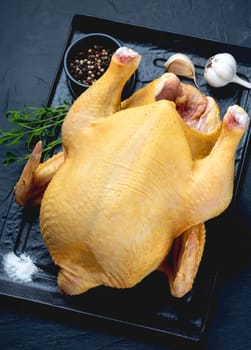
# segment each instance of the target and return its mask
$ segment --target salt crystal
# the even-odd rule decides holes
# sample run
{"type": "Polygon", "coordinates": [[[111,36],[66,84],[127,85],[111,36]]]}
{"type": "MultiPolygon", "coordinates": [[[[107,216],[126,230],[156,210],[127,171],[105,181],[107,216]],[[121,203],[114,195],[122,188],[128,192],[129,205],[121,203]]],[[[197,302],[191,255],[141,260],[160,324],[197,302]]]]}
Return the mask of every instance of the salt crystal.
{"type": "Polygon", "coordinates": [[[3,259],[4,261],[4,270],[10,278],[16,281],[23,282],[31,282],[32,280],[32,276],[38,269],[34,264],[30,257],[24,253],[19,256],[15,255],[13,252],[9,252],[11,253],[6,254],[3,259]]]}

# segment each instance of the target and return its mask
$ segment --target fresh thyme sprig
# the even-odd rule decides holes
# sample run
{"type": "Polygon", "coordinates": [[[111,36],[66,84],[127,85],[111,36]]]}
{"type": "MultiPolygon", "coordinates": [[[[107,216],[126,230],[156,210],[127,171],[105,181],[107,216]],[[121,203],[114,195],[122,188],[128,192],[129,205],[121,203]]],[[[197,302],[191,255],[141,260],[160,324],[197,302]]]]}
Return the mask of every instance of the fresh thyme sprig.
{"type": "Polygon", "coordinates": [[[61,144],[61,139],[60,132],[63,121],[70,107],[70,103],[66,102],[55,107],[51,107],[43,105],[40,107],[25,106],[24,111],[12,110],[7,112],[6,117],[9,122],[15,126],[9,130],[0,129],[0,145],[2,144],[8,146],[19,144],[24,141],[27,148],[27,155],[19,156],[10,151],[6,151],[6,158],[3,163],[5,165],[9,165],[16,161],[21,162],[28,159],[34,146],[38,140],[43,140],[43,145],[42,160],[46,159],[49,155],[53,153],[53,150],[61,144]]]}

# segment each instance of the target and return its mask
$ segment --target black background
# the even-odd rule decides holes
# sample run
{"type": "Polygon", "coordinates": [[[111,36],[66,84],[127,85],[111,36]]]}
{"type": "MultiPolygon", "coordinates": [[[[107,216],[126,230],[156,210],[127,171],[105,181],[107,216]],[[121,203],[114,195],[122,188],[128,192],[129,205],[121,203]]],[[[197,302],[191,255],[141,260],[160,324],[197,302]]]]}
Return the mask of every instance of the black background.
{"type": "MultiPolygon", "coordinates": [[[[128,1],[42,0],[2,0],[0,7],[0,127],[6,126],[5,113],[8,109],[23,108],[24,104],[37,106],[46,101],[63,49],[73,15],[79,13],[116,20],[126,23],[138,24],[176,33],[217,40],[242,46],[251,47],[251,2],[247,0],[237,1],[184,1],[180,0],[162,1],[141,0],[128,1]]],[[[94,322],[90,323],[69,315],[46,308],[18,302],[1,296],[0,301],[0,349],[86,349],[90,350],[113,349],[119,350],[126,349],[146,350],[157,349],[177,349],[178,345],[166,340],[163,345],[148,338],[99,325],[94,322]]],[[[248,161],[240,197],[237,204],[236,215],[233,219],[233,225],[224,228],[229,234],[229,239],[225,243],[222,254],[224,263],[220,276],[217,297],[211,313],[211,319],[204,347],[211,350],[249,349],[251,345],[251,256],[250,252],[251,234],[251,161],[248,161]]],[[[2,179],[8,176],[14,186],[18,165],[7,169],[0,165],[0,202],[4,201],[6,196],[5,189],[1,188],[2,179]]],[[[0,156],[6,152],[1,145],[0,156]]]]}

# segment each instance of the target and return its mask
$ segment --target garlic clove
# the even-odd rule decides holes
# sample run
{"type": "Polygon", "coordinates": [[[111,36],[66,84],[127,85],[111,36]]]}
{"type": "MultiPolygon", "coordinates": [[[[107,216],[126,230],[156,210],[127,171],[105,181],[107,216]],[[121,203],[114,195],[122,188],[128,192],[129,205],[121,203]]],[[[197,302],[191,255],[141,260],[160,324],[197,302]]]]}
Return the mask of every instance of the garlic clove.
{"type": "Polygon", "coordinates": [[[204,74],[204,78],[209,85],[213,87],[223,87],[230,83],[236,83],[245,87],[251,88],[251,84],[248,82],[240,78],[237,74],[237,63],[235,59],[231,54],[227,53],[220,53],[210,57],[205,66],[204,74]]]}
{"type": "Polygon", "coordinates": [[[196,85],[196,80],[195,69],[194,65],[190,58],[186,55],[181,53],[177,53],[172,55],[171,55],[168,59],[164,64],[165,67],[168,72],[171,72],[177,75],[185,77],[191,79],[193,79],[196,85]]]}

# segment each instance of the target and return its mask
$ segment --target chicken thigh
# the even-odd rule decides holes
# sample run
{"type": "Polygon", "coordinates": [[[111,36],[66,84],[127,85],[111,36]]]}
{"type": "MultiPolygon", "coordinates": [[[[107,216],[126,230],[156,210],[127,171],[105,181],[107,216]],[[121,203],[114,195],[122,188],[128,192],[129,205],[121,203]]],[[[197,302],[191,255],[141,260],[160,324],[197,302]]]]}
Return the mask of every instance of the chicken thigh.
{"type": "MultiPolygon", "coordinates": [[[[57,156],[56,167],[51,164],[47,183],[36,192],[42,194],[40,213],[40,226],[43,239],[55,264],[59,265],[58,283],[60,288],[64,293],[72,295],[83,293],[91,288],[101,285],[119,288],[131,288],[152,272],[162,266],[176,239],[195,226],[204,233],[203,222],[220,214],[226,209],[232,199],[235,150],[248,124],[248,117],[245,111],[238,106],[230,106],[222,121],[212,122],[213,130],[203,134],[187,125],[177,108],[183,104],[176,98],[182,96],[186,87],[181,88],[178,82],[172,93],[166,92],[166,85],[161,82],[161,97],[130,104],[130,102],[118,103],[124,84],[139,64],[140,56],[131,50],[124,48],[114,54],[113,60],[107,72],[73,104],[64,122],[62,129],[63,152],[57,156]],[[214,136],[213,141],[208,141],[211,131],[214,136]],[[196,145],[204,144],[198,152],[196,145]]],[[[37,145],[33,155],[15,189],[17,202],[22,204],[36,202],[32,192],[40,182],[34,178],[39,178],[37,170],[45,165],[38,165],[41,144],[37,145]],[[28,181],[25,172],[30,174],[28,181]]],[[[209,102],[206,102],[199,115],[206,113],[209,102]]],[[[176,294],[181,297],[185,292],[178,290],[176,294]]],[[[185,260],[189,270],[189,259],[185,260]]],[[[163,268],[170,277],[170,272],[163,268]]]]}

